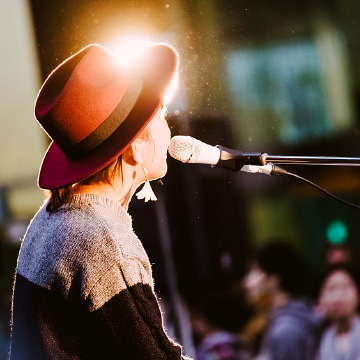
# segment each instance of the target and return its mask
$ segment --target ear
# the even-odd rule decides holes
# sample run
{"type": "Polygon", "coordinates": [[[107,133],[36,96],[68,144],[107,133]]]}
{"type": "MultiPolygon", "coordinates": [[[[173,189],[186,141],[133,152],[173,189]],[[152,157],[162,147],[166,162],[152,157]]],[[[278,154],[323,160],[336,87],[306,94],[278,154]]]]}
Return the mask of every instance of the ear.
{"type": "Polygon", "coordinates": [[[129,164],[134,166],[138,164],[142,164],[144,160],[143,157],[144,152],[145,154],[146,148],[146,141],[138,137],[131,143],[129,147],[126,151],[123,156],[124,160],[129,164]]]}

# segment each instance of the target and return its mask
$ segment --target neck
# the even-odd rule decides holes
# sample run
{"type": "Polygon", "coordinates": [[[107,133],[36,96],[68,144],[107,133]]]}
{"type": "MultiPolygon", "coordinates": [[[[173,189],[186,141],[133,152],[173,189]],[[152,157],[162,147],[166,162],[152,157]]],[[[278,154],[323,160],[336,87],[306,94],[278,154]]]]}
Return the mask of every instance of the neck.
{"type": "Polygon", "coordinates": [[[291,299],[289,295],[285,292],[279,289],[275,291],[275,292],[272,303],[272,307],[273,309],[286,305],[291,299]]]}
{"type": "Polygon", "coordinates": [[[355,315],[351,315],[353,316],[345,317],[341,318],[336,321],[336,330],[337,334],[345,334],[349,332],[351,330],[353,322],[355,315]]]}
{"type": "Polygon", "coordinates": [[[128,212],[128,207],[133,195],[140,184],[144,181],[143,177],[142,172],[138,170],[136,166],[128,166],[127,164],[123,164],[122,169],[122,175],[120,174],[113,180],[111,184],[99,183],[92,184],[86,185],[79,185],[75,186],[74,191],[75,194],[94,194],[111,200],[118,203],[128,212]]]}

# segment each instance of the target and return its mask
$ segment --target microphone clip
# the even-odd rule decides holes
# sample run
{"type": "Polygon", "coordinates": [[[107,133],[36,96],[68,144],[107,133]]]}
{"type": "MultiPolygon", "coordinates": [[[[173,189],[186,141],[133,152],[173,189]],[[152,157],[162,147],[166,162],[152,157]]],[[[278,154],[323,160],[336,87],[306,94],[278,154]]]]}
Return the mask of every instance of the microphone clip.
{"type": "Polygon", "coordinates": [[[219,167],[229,169],[235,172],[240,170],[245,165],[254,165],[261,166],[266,165],[266,159],[267,153],[244,153],[240,151],[227,148],[220,145],[216,145],[216,148],[220,149],[220,157],[218,162],[212,166],[219,167]]]}

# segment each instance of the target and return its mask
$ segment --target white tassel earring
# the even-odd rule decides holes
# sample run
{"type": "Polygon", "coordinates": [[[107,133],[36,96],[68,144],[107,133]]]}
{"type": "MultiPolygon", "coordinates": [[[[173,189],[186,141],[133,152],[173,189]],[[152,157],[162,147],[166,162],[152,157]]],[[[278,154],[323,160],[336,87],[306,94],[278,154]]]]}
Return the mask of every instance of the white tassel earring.
{"type": "Polygon", "coordinates": [[[146,179],[145,183],[142,189],[136,195],[138,199],[144,199],[145,202],[148,202],[149,200],[156,201],[157,199],[151,187],[148,177],[146,168],[142,165],[143,170],[145,175],[145,179],[146,179]]]}

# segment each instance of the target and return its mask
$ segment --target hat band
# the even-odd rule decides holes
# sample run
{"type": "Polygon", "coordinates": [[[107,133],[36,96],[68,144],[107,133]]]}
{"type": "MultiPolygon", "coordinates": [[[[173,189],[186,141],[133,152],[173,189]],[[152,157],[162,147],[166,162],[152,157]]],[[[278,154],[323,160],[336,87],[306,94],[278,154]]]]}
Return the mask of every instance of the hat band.
{"type": "Polygon", "coordinates": [[[143,79],[138,75],[133,75],[127,90],[119,103],[110,115],[91,133],[85,138],[78,143],[71,147],[66,149],[61,149],[69,160],[77,160],[82,158],[101,144],[106,140],[115,132],[128,116],[135,105],[141,93],[143,86],[143,79]]]}

